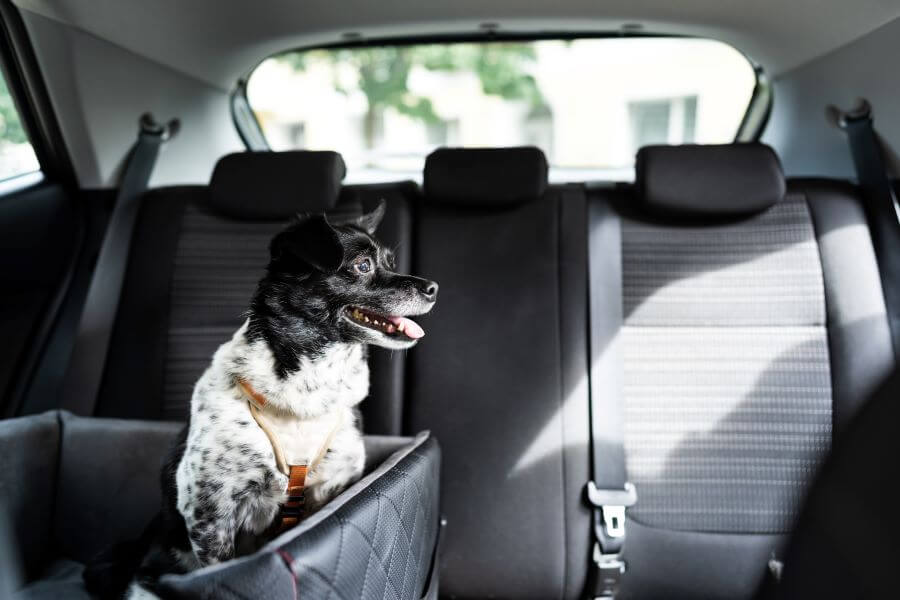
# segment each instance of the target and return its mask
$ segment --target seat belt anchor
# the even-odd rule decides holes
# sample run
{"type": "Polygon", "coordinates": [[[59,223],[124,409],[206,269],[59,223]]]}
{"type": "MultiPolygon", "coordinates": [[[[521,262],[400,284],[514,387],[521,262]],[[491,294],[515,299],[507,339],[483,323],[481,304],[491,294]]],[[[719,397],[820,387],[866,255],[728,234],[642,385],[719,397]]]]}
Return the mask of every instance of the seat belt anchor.
{"type": "Polygon", "coordinates": [[[620,554],[604,554],[601,549],[599,544],[594,543],[593,559],[596,566],[594,591],[593,600],[614,600],[619,590],[621,579],[626,570],[626,564],[621,558],[620,554]]]}
{"type": "Polygon", "coordinates": [[[158,136],[163,142],[167,141],[176,136],[180,129],[180,119],[174,118],[165,123],[161,123],[156,120],[152,114],[148,112],[141,115],[139,123],[141,133],[153,136],[158,136]]]}

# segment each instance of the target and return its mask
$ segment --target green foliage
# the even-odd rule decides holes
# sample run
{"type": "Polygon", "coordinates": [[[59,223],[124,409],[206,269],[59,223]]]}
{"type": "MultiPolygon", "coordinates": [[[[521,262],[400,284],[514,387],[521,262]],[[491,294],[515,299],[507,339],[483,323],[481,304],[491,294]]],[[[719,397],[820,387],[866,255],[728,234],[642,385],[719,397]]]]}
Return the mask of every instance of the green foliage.
{"type": "Polygon", "coordinates": [[[0,75],[0,142],[16,144],[20,144],[28,142],[27,135],[22,125],[19,115],[4,79],[0,75]]]}
{"type": "MultiPolygon", "coordinates": [[[[486,43],[481,44],[446,44],[317,50],[284,54],[278,59],[296,70],[303,71],[313,62],[324,62],[332,66],[349,65],[353,67],[357,77],[355,85],[367,97],[368,109],[364,125],[367,144],[372,147],[376,120],[385,109],[391,108],[411,118],[428,123],[435,123],[440,121],[430,100],[412,93],[408,87],[408,78],[413,67],[418,65],[433,71],[471,71],[478,76],[485,94],[498,96],[506,99],[525,101],[534,109],[545,104],[534,77],[527,72],[528,65],[537,58],[531,44],[511,43],[486,43]]],[[[345,93],[350,91],[336,79],[335,88],[345,93]]]]}
{"type": "Polygon", "coordinates": [[[527,72],[527,65],[537,59],[534,48],[531,44],[515,43],[488,43],[486,44],[472,44],[421,46],[421,63],[426,69],[450,71],[468,70],[478,74],[484,94],[497,96],[511,100],[523,100],[531,104],[533,108],[544,104],[544,100],[533,76],[527,72]]]}

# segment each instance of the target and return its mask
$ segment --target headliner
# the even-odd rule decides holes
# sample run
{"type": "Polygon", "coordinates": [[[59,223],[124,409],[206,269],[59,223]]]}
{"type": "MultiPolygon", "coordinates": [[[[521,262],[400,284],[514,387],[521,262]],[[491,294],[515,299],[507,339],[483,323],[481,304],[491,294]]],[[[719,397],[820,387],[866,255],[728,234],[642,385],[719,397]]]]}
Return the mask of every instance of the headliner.
{"type": "Polygon", "coordinates": [[[529,0],[456,0],[452,2],[413,0],[308,0],[304,2],[285,0],[189,0],[13,0],[17,6],[74,27],[225,90],[231,90],[238,78],[270,54],[293,47],[340,42],[348,31],[370,38],[448,33],[472,34],[485,22],[498,24],[501,32],[583,31],[616,32],[625,24],[640,23],[646,33],[691,35],[714,38],[731,44],[764,67],[770,75],[778,75],[856,39],[900,16],[900,4],[894,0],[789,0],[680,0],[529,0]]]}

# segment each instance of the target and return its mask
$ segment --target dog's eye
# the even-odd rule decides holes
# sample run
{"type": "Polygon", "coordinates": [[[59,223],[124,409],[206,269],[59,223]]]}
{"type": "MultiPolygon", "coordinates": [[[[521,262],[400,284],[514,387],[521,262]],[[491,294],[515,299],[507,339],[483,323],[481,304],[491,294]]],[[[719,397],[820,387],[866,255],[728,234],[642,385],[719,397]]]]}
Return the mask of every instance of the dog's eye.
{"type": "Polygon", "coordinates": [[[359,261],[355,263],[354,267],[357,272],[365,274],[371,272],[371,260],[367,258],[359,261]]]}

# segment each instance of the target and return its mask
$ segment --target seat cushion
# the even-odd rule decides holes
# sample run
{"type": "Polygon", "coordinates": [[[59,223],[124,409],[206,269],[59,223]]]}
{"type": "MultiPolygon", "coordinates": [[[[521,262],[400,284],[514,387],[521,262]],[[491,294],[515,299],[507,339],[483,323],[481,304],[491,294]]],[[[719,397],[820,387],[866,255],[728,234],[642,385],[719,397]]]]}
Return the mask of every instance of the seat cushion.
{"type": "Polygon", "coordinates": [[[57,488],[56,482],[58,469],[60,426],[58,412],[49,412],[44,414],[0,421],[0,510],[5,510],[11,530],[12,541],[18,546],[26,581],[36,578],[52,555],[52,516],[57,488]]]}
{"type": "Polygon", "coordinates": [[[131,420],[80,418],[63,412],[61,458],[54,518],[54,549],[61,557],[87,563],[102,551],[120,541],[138,538],[161,506],[160,474],[164,458],[183,425],[178,423],[154,422],[131,420]]]}
{"type": "Polygon", "coordinates": [[[81,563],[65,559],[61,559],[51,563],[38,579],[30,583],[12,595],[12,600],[89,600],[93,598],[86,590],[82,578],[84,567],[81,563]]]}

